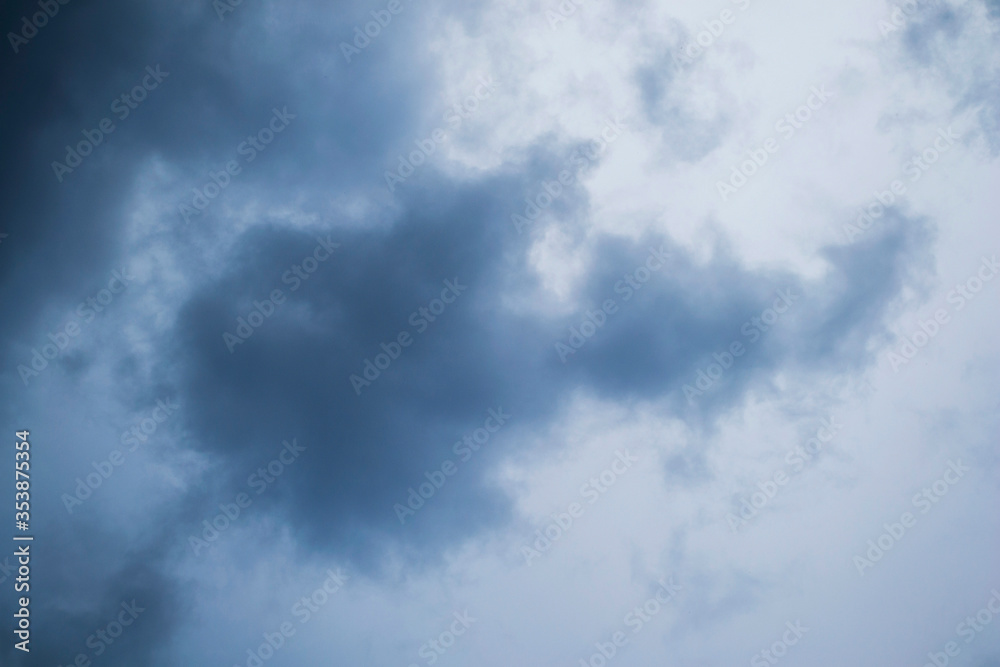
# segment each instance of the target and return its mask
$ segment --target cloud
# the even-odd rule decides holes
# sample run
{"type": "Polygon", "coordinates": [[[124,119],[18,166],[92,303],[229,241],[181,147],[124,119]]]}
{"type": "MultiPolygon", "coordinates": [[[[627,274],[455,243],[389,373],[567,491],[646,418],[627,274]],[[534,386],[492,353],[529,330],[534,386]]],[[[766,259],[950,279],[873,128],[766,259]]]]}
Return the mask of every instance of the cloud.
{"type": "MultiPolygon", "coordinates": [[[[512,638],[522,656],[556,656],[575,649],[555,625],[564,614],[600,636],[622,619],[592,612],[601,595],[625,606],[648,598],[655,578],[683,568],[685,593],[658,640],[630,649],[651,660],[669,644],[692,660],[749,659],[738,651],[781,629],[791,596],[775,566],[800,558],[802,577],[817,577],[865,531],[831,518],[821,554],[761,520],[743,550],[717,536],[740,467],[768,461],[768,439],[812,427],[812,413],[837,401],[820,390],[880,370],[879,355],[902,336],[913,313],[933,303],[970,243],[953,230],[981,230],[976,205],[945,198],[939,169],[853,242],[834,241],[820,226],[852,224],[870,177],[838,174],[844,146],[879,160],[874,135],[924,119],[974,118],[989,156],[996,156],[993,34],[975,19],[996,20],[996,3],[926,6],[884,48],[898,57],[881,71],[870,61],[804,66],[781,87],[842,68],[871,84],[843,94],[868,113],[857,135],[837,135],[834,121],[809,127],[729,209],[712,196],[719,166],[758,137],[757,119],[789,105],[750,85],[767,65],[769,15],[741,14],[698,61],[677,68],[682,20],[637,2],[638,23],[583,4],[557,32],[547,30],[544,7],[408,3],[347,63],[341,46],[387,5],[303,2],[240,4],[220,19],[210,3],[63,5],[57,17],[4,66],[19,97],[0,111],[11,140],[5,144],[0,294],[7,306],[0,386],[8,429],[30,427],[37,443],[37,660],[65,665],[133,599],[143,612],[104,655],[104,664],[175,664],[181,654],[233,660],[272,623],[294,589],[316,590],[315,572],[338,563],[353,581],[331,608],[347,658],[406,661],[466,599],[478,600],[480,617],[454,658],[512,638]],[[510,565],[526,523],[577,497],[582,472],[640,438],[649,467],[615,488],[621,497],[595,508],[546,564],[527,574],[510,565]],[[495,64],[500,86],[476,117],[391,193],[384,177],[495,64]],[[67,513],[62,499],[163,396],[182,406],[77,513],[67,513]],[[936,74],[935,109],[898,115],[920,83],[894,99],[886,83],[898,72],[936,74]],[[448,462],[458,468],[406,522],[395,508],[448,462]],[[107,119],[115,124],[69,174],[52,167],[107,119]],[[241,493],[249,498],[203,553],[190,545],[241,493]],[[90,320],[77,310],[107,287],[114,270],[135,276],[90,320]],[[500,409],[510,417],[470,459],[459,445],[500,409]],[[158,66],[168,74],[126,116],[116,104],[158,66]],[[17,370],[49,343],[59,350],[28,382],[17,370]],[[358,643],[388,618],[402,626],[385,646],[358,643]],[[239,638],[219,640],[229,621],[207,621],[211,610],[239,611],[239,638]],[[612,118],[627,130],[596,152],[592,140],[612,118]],[[562,171],[582,154],[591,155],[553,195],[562,171]],[[720,650],[714,638],[732,632],[739,644],[720,650]],[[59,346],[68,322],[87,325],[59,346]],[[512,213],[532,218],[519,230],[512,213]],[[294,463],[280,457],[295,442],[294,463]]],[[[845,464],[876,466],[844,439],[843,470],[824,459],[814,475],[863,489],[850,503],[886,502],[884,484],[905,499],[906,480],[845,464]]],[[[955,367],[995,363],[957,323],[934,343],[961,351],[955,367]]],[[[314,638],[289,645],[277,660],[313,660],[330,648],[314,638]]],[[[775,506],[801,526],[828,509],[817,507],[775,506]]],[[[893,411],[876,422],[866,443],[906,416],[893,411]]],[[[16,25],[33,4],[4,9],[5,25],[16,25]]],[[[809,26],[836,44],[843,27],[809,26]]],[[[920,362],[945,377],[930,346],[920,362]]],[[[972,184],[988,167],[961,163],[972,184]]],[[[788,506],[814,481],[788,489],[788,506]]]]}

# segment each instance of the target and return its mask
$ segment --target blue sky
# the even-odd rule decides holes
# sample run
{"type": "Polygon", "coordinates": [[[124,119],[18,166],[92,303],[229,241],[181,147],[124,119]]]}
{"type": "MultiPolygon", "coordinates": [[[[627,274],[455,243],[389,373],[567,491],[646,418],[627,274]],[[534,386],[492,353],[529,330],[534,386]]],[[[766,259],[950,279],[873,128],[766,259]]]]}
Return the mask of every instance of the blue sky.
{"type": "MultiPolygon", "coordinates": [[[[5,309],[0,388],[6,430],[31,430],[35,546],[32,653],[0,647],[3,665],[193,665],[732,665],[991,665],[1000,658],[997,546],[998,298],[999,8],[995,1],[886,3],[630,2],[183,2],[165,8],[147,3],[14,3],[1,9],[6,36],[0,290],[5,309]]],[[[0,609],[11,614],[16,600],[8,576],[0,609]]]]}

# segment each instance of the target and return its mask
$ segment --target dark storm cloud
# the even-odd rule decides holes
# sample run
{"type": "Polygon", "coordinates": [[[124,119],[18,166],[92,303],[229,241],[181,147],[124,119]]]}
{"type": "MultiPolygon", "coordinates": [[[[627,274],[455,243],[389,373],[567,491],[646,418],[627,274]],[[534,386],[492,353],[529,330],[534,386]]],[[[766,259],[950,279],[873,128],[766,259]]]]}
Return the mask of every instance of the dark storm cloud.
{"type": "MultiPolygon", "coordinates": [[[[40,540],[32,545],[31,599],[32,637],[28,655],[5,644],[2,658],[4,666],[71,665],[81,654],[94,665],[159,664],[152,657],[181,621],[184,604],[179,600],[177,587],[164,567],[164,555],[169,547],[162,534],[129,546],[115,530],[101,525],[103,520],[75,521],[63,525],[59,531],[41,531],[40,540]]],[[[10,619],[14,611],[12,596],[4,596],[0,603],[0,612],[10,619]]]]}
{"type": "Polygon", "coordinates": [[[403,200],[403,212],[388,230],[343,232],[329,227],[341,247],[244,342],[229,350],[222,337],[250,312],[252,301],[281,286],[280,275],[316,246],[315,235],[275,225],[248,233],[225,263],[232,273],[207,285],[184,308],[166,366],[183,368],[184,403],[195,407],[192,428],[211,453],[231,458],[241,472],[285,438],[294,436],[309,447],[308,460],[274,498],[286,498],[285,519],[318,544],[372,563],[369,550],[387,537],[436,555],[444,545],[493,525],[508,513],[507,503],[481,484],[485,463],[500,453],[489,449],[428,503],[409,524],[401,527],[391,507],[454,454],[451,445],[482,422],[488,408],[501,406],[513,416],[502,441],[508,452],[519,445],[518,432],[546,425],[575,388],[618,400],[674,396],[677,412],[707,422],[751,386],[786,364],[846,371],[870,361],[865,347],[900,288],[914,280],[907,267],[925,253],[927,236],[922,222],[887,216],[885,230],[850,248],[828,248],[829,274],[817,283],[805,283],[790,273],[747,270],[720,243],[711,262],[701,265],[659,237],[632,243],[605,237],[593,242],[593,264],[579,298],[585,307],[569,318],[512,314],[505,302],[531,296],[539,287],[532,282],[512,283],[505,276],[526,274],[527,241],[508,224],[509,208],[553,170],[541,164],[535,170],[456,185],[428,176],[421,191],[403,200]],[[749,348],[732,372],[691,406],[681,388],[735,340],[749,348]],[[562,363],[554,345],[610,297],[620,305],[591,339],[562,363]],[[414,342],[359,394],[348,380],[402,331],[413,333],[414,342]],[[773,304],[781,290],[791,290],[796,301],[785,321],[750,344],[741,326],[773,304]],[[447,278],[469,287],[425,332],[417,334],[409,316],[440,294],[447,278]],[[628,302],[616,286],[661,245],[673,259],[628,302]]]}
{"type": "MultiPolygon", "coordinates": [[[[64,145],[81,139],[80,132],[108,112],[106,107],[120,90],[121,81],[109,79],[108,64],[133,49],[130,34],[103,29],[104,22],[114,17],[136,22],[139,31],[144,20],[141,10],[126,7],[87,12],[85,6],[63,6],[59,14],[16,56],[5,41],[3,59],[7,87],[18,94],[5,95],[0,114],[5,131],[2,160],[5,175],[0,181],[0,203],[5,211],[3,231],[9,234],[3,246],[4,261],[0,263],[0,298],[20,315],[16,328],[23,330],[44,308],[63,295],[69,308],[87,295],[86,291],[113,260],[119,245],[113,236],[118,224],[117,202],[122,182],[127,179],[131,164],[108,162],[106,153],[90,156],[91,171],[83,170],[61,185],[54,177],[49,162],[62,158],[64,145]],[[88,54],[94,35],[106,34],[99,48],[88,54]],[[102,172],[98,178],[92,169],[99,164],[102,172]]],[[[33,8],[35,3],[16,3],[5,10],[4,32],[33,8]]],[[[9,371],[13,368],[9,345],[14,337],[5,335],[4,368],[9,371]]],[[[140,55],[136,63],[136,74],[148,63],[140,55]]],[[[9,328],[15,324],[8,319],[2,326],[9,328]]]]}
{"type": "MultiPolygon", "coordinates": [[[[125,258],[121,232],[130,217],[126,202],[147,159],[156,155],[197,185],[232,154],[240,141],[266,123],[273,107],[290,106],[297,124],[267,155],[273,171],[248,171],[240,186],[311,189],[310,196],[327,196],[328,188],[380,182],[385,146],[409,140],[422,79],[404,66],[421,62],[406,46],[418,33],[400,30],[346,70],[335,45],[350,31],[334,5],[298,4],[299,18],[267,23],[250,3],[221,23],[208,4],[180,8],[130,3],[71,3],[60,6],[59,14],[15,55],[4,42],[3,67],[6,92],[0,110],[4,131],[0,201],[4,210],[0,297],[5,305],[3,358],[4,420],[8,430],[49,419],[56,394],[36,395],[55,375],[27,390],[14,369],[72,316],[76,305],[99,290],[125,258]],[[66,147],[87,139],[86,130],[98,145],[70,172],[53,173],[52,161],[66,162],[66,147]],[[165,74],[135,109],[120,100],[158,66],[165,74]],[[111,134],[95,134],[104,118],[115,126],[111,134]]],[[[100,660],[102,664],[151,664],[183,615],[176,582],[164,574],[162,554],[171,552],[175,531],[160,529],[213,504],[207,489],[149,519],[157,548],[135,546],[119,532],[101,527],[107,516],[94,523],[66,515],[36,516],[49,548],[35,559],[38,586],[33,590],[35,633],[28,664],[62,664],[81,651],[95,657],[85,640],[112,619],[118,604],[136,599],[147,611],[100,660]]],[[[110,370],[121,382],[124,405],[141,406],[152,392],[169,394],[170,375],[152,379],[155,390],[142,380],[137,363],[126,354],[110,370]]],[[[72,348],[51,364],[66,370],[71,387],[65,400],[92,389],[81,383],[79,371],[97,362],[100,355],[72,348]]],[[[2,28],[17,28],[22,16],[38,11],[35,1],[5,6],[2,28]]],[[[43,475],[36,480],[35,495],[55,498],[59,492],[43,475]]],[[[59,464],[43,449],[37,464],[55,469],[59,464]]],[[[180,224],[172,209],[169,219],[156,221],[162,230],[180,224]]],[[[172,196],[179,205],[191,190],[180,186],[172,196]]],[[[24,655],[6,656],[3,664],[15,664],[24,655]]],[[[81,442],[78,446],[101,448],[106,444],[81,442]]],[[[93,328],[80,335],[99,336],[93,328]]]]}
{"type": "MultiPolygon", "coordinates": [[[[45,413],[42,399],[24,388],[14,369],[25,351],[98,287],[121,260],[135,176],[154,155],[179,174],[168,211],[155,221],[195,285],[172,329],[155,337],[158,360],[150,389],[143,390],[137,363],[126,349],[108,372],[131,402],[146,406],[150,396],[177,393],[191,448],[211,455],[213,477],[181,502],[156,513],[140,546],[131,546],[121,533],[75,518],[52,519],[37,618],[43,660],[67,662],[123,601],[136,600],[146,613],[103,664],[153,664],[185,610],[183,593],[166,572],[187,548],[187,536],[246,484],[247,474],[274,457],[282,441],[294,438],[307,450],[251,511],[281,513],[306,544],[348,556],[360,567],[379,568],[373,556],[386,541],[414,549],[413,562],[432,560],[444,546],[502,522],[511,512],[507,499],[483,484],[489,461],[506,452],[488,449],[467,465],[410,523],[400,526],[392,507],[453,453],[452,445],[500,406],[512,417],[496,440],[510,451],[533,429],[546,426],[577,388],[615,399],[673,398],[677,410],[706,422],[781,365],[863,364],[867,338],[909,277],[903,267],[923,250],[923,228],[900,226],[849,248],[829,250],[830,275],[812,285],[780,271],[748,270],[720,245],[709,263],[698,263],[665,239],[577,241],[594,259],[579,296],[584,309],[566,318],[513,313],[506,304],[540,290],[526,259],[531,235],[518,236],[508,217],[558,172],[570,147],[545,146],[489,176],[454,184],[426,166],[399,190],[393,207],[372,215],[360,232],[335,219],[305,232],[279,217],[239,236],[230,251],[212,245],[236,227],[218,201],[184,228],[175,208],[230,158],[246,135],[264,126],[276,106],[296,115],[292,126],[219,197],[237,206],[243,196],[317,212],[334,195],[384,192],[383,170],[422,132],[426,109],[441,107],[424,92],[433,75],[419,70],[420,8],[415,4],[349,65],[337,47],[369,10],[307,3],[261,8],[245,2],[220,22],[209,4],[157,7],[127,3],[93,5],[74,0],[20,54],[5,53],[4,72],[17,97],[6,97],[0,113],[6,136],[0,197],[9,236],[0,247],[0,298],[17,317],[4,320],[4,424],[30,422],[45,413]],[[800,289],[801,309],[691,408],[681,390],[716,353],[740,337],[740,325],[773,302],[776,289],[800,289]],[[615,294],[615,284],[662,244],[672,261],[564,365],[553,346],[593,308],[615,294]],[[287,301],[231,354],[222,336],[275,288],[286,290],[287,301]],[[108,116],[116,130],[60,183],[50,164],[108,116]],[[414,342],[359,396],[348,380],[404,330],[414,342]],[[158,64],[169,74],[127,118],[112,117],[111,104],[158,64]],[[318,236],[341,245],[294,294],[281,276],[315,250],[318,236]],[[446,279],[468,288],[421,334],[409,316],[443,292],[446,279]]],[[[664,125],[697,123],[665,102],[665,85],[645,73],[647,114],[664,125]]],[[[587,207],[582,193],[568,190],[551,214],[584,219],[587,207]]],[[[677,145],[689,160],[712,148],[710,122],[694,146],[677,145]]],[[[5,11],[5,26],[14,25],[34,2],[5,11]]],[[[58,361],[77,369],[95,361],[81,354],[58,361]]],[[[73,392],[92,391],[70,373],[73,392]]]]}
{"type": "MultiPolygon", "coordinates": [[[[414,33],[398,30],[347,68],[336,46],[351,28],[336,21],[341,12],[323,4],[320,22],[309,19],[321,7],[301,2],[285,24],[259,20],[264,9],[247,5],[221,23],[208,4],[194,13],[136,3],[105,3],[95,6],[71,1],[19,54],[3,53],[6,84],[19,94],[5,97],[0,113],[5,133],[0,201],[6,213],[4,224],[6,259],[0,266],[4,302],[19,305],[22,325],[36,314],[35,309],[60,293],[75,304],[80,286],[99,279],[120,251],[121,201],[145,159],[157,155],[178,167],[196,187],[233,155],[239,143],[266,123],[274,106],[298,114],[295,126],[267,156],[277,166],[299,165],[296,171],[277,168],[266,177],[274,187],[313,189],[380,183],[384,147],[409,139],[422,78],[406,68],[421,62],[408,47],[414,33]],[[99,129],[102,118],[115,125],[80,166],[58,180],[51,162],[66,162],[66,145],[75,146],[99,129]],[[158,87],[133,109],[118,100],[146,77],[148,65],[168,73],[158,87]]],[[[15,25],[37,3],[21,3],[6,10],[4,27],[15,25]]],[[[262,174],[250,168],[239,184],[253,187],[262,174]]],[[[176,192],[178,206],[190,196],[190,186],[176,192]]]]}

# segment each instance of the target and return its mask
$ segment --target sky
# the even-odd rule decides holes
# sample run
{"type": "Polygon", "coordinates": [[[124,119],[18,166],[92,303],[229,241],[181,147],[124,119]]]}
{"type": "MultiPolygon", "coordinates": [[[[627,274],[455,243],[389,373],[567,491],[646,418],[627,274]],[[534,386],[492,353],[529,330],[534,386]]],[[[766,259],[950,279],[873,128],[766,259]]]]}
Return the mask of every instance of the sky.
{"type": "Polygon", "coordinates": [[[600,667],[666,665],[991,667],[1000,663],[1000,531],[998,231],[1000,156],[1000,3],[994,0],[892,2],[483,0],[103,2],[37,0],[0,5],[4,35],[0,198],[0,421],[9,441],[0,487],[13,539],[0,552],[1,665],[281,667],[295,665],[600,667]],[[15,467],[30,443],[29,529],[15,527],[15,467]],[[28,585],[18,590],[18,550],[30,544],[28,585]],[[20,609],[30,610],[30,633],[16,635],[20,609]]]}

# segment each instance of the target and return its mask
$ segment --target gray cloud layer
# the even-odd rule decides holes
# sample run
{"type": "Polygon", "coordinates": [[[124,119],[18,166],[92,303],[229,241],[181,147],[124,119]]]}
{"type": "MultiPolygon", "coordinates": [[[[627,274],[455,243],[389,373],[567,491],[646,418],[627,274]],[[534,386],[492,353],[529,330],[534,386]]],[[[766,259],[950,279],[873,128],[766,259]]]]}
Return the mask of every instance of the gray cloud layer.
{"type": "MultiPolygon", "coordinates": [[[[55,361],[66,400],[87,392],[90,375],[99,370],[112,388],[108,401],[135,412],[167,394],[184,406],[176,425],[186,448],[212,463],[182,498],[162,508],[132,535],[111,516],[53,514],[41,520],[47,544],[38,557],[37,652],[30,663],[7,651],[4,664],[64,664],[121,603],[135,599],[148,611],[102,664],[161,664],[189,605],[175,570],[188,553],[187,537],[225,500],[246,489],[246,476],[293,437],[308,449],[254,511],[273,513],[297,535],[302,549],[335,555],[377,579],[388,544],[403,550],[413,567],[436,564],[445,548],[509,521],[512,501],[487,483],[485,475],[500,453],[489,448],[404,527],[391,507],[453,453],[452,446],[498,406],[514,416],[502,434],[506,454],[517,450],[528,434],[549,425],[575,390],[617,401],[667,399],[678,416],[705,431],[751,387],[767,392],[776,370],[841,374],[871,365],[870,343],[890,340],[884,321],[906,288],[919,290],[932,271],[930,222],[895,209],[858,243],[824,248],[825,275],[809,282],[789,270],[748,268],[721,238],[705,262],[669,238],[573,237],[574,250],[590,259],[574,297],[581,306],[568,315],[515,310],[510,303],[544,298],[527,253],[549,224],[571,229],[590,212],[585,194],[574,188],[528,233],[519,236],[509,219],[577,147],[571,140],[549,139],[495,169],[458,181],[426,165],[388,203],[382,171],[410,146],[439,102],[428,94],[436,77],[433,64],[414,55],[418,32],[400,28],[405,19],[423,25],[416,4],[348,67],[336,45],[369,10],[304,2],[281,6],[243,4],[221,22],[207,3],[158,8],[136,3],[75,4],[70,2],[19,54],[4,54],[9,94],[0,108],[6,138],[0,194],[4,215],[0,292],[10,314],[3,323],[3,422],[8,430],[46,418],[54,372],[26,388],[16,369],[79,302],[102,288],[113,268],[131,261],[129,248],[166,246],[187,287],[170,293],[168,324],[140,321],[155,351],[149,369],[129,345],[72,349],[55,361]],[[274,107],[295,113],[294,122],[204,212],[185,225],[176,207],[237,153],[241,140],[266,125],[274,107]],[[170,75],[74,172],[58,183],[50,164],[110,112],[110,104],[157,63],[170,75]],[[127,241],[137,180],[154,159],[170,167],[161,201],[137,246],[127,241]],[[286,290],[287,301],[231,353],[222,336],[275,288],[286,290]],[[733,340],[746,343],[747,354],[704,395],[690,402],[683,391],[733,340]],[[554,346],[608,298],[621,308],[564,364],[554,346]],[[359,396],[348,379],[403,330],[415,341],[359,396]],[[643,263],[651,247],[667,249],[669,263],[626,303],[614,286],[643,263]],[[740,328],[770,306],[782,289],[799,296],[787,315],[751,344],[740,328]],[[281,276],[315,249],[318,236],[341,246],[294,292],[281,276]],[[422,334],[410,315],[441,294],[445,279],[469,286],[422,334]],[[350,221],[325,212],[331,196],[367,196],[387,205],[350,221]],[[261,224],[243,227],[238,201],[248,195],[272,209],[261,224]],[[280,210],[296,209],[324,222],[304,225],[280,210]]],[[[711,151],[727,120],[695,121],[665,102],[671,79],[654,74],[663,62],[635,74],[648,119],[678,134],[668,141],[680,160],[696,160],[711,151]]],[[[926,29],[952,34],[961,24],[943,8],[908,33],[908,49],[919,64],[930,60],[926,29]]],[[[80,471],[53,463],[53,479],[40,474],[36,493],[55,499],[80,471]]],[[[136,288],[107,322],[126,322],[151,296],[136,288]]],[[[32,2],[5,8],[2,25],[16,25],[32,2]]]]}

